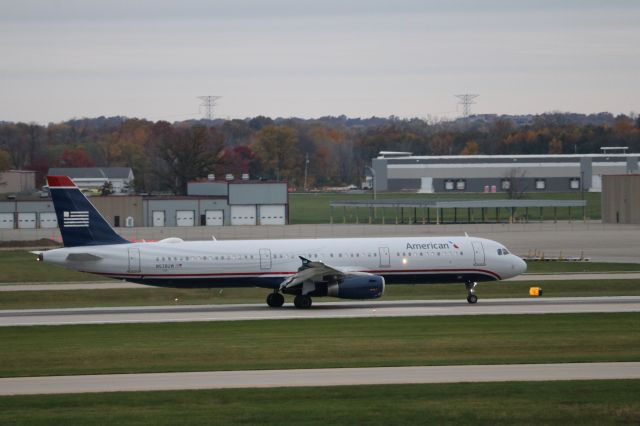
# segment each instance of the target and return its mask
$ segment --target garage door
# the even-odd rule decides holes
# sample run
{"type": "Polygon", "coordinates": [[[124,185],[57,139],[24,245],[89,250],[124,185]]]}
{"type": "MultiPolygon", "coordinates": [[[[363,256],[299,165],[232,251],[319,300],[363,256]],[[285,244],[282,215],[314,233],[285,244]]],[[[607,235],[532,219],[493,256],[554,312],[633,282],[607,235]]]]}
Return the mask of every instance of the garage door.
{"type": "Polygon", "coordinates": [[[221,210],[206,210],[205,214],[206,216],[206,226],[222,226],[224,223],[223,215],[223,211],[221,210]]]}
{"type": "Polygon", "coordinates": [[[153,226],[156,227],[161,227],[165,226],[165,211],[153,211],[152,216],[153,222],[153,226]]]}
{"type": "Polygon", "coordinates": [[[56,228],[57,226],[57,218],[55,213],[49,212],[42,212],[44,213],[40,213],[40,228],[56,228]]]}
{"type": "Polygon", "coordinates": [[[253,205],[249,206],[231,206],[231,225],[256,225],[256,206],[253,205]]]}
{"type": "Polygon", "coordinates": [[[18,213],[18,228],[25,229],[35,229],[36,227],[36,213],[18,213]]]}
{"type": "Polygon", "coordinates": [[[260,211],[260,225],[285,225],[285,205],[263,205],[259,207],[260,211]]]}
{"type": "Polygon", "coordinates": [[[13,229],[14,227],[14,214],[12,213],[0,213],[0,228],[5,229],[13,229]]]}
{"type": "Polygon", "coordinates": [[[194,226],[195,222],[194,220],[195,216],[194,211],[188,210],[190,211],[180,211],[180,210],[176,212],[176,222],[177,226],[182,227],[190,227],[194,226]]]}

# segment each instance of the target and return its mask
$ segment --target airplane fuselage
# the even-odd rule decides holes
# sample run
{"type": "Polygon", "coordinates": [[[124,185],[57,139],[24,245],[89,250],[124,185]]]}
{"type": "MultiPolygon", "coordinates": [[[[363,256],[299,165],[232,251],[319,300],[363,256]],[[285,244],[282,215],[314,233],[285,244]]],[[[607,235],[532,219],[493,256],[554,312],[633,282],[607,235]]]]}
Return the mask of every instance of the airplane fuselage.
{"type": "Polygon", "coordinates": [[[64,248],[37,253],[38,259],[76,270],[149,285],[184,288],[197,287],[261,287],[273,289],[266,300],[269,307],[282,307],[285,300],[283,294],[295,295],[294,306],[305,309],[311,307],[313,297],[335,297],[345,299],[371,299],[383,296],[386,284],[403,283],[464,282],[468,293],[467,302],[476,303],[475,287],[478,281],[502,280],[526,271],[526,263],[497,242],[483,238],[455,237],[343,238],[323,239],[201,241],[186,242],[176,237],[152,243],[132,243],[119,236],[68,176],[47,176],[64,248]]]}
{"type": "Polygon", "coordinates": [[[42,260],[77,270],[149,285],[177,287],[260,287],[277,289],[285,278],[295,274],[300,266],[300,257],[321,262],[346,271],[368,273],[382,276],[387,284],[404,283],[434,283],[491,281],[504,279],[523,273],[527,266],[520,258],[509,253],[503,245],[492,240],[470,237],[399,237],[395,238],[356,238],[220,241],[189,241],[119,244],[55,249],[43,253],[42,260]]]}

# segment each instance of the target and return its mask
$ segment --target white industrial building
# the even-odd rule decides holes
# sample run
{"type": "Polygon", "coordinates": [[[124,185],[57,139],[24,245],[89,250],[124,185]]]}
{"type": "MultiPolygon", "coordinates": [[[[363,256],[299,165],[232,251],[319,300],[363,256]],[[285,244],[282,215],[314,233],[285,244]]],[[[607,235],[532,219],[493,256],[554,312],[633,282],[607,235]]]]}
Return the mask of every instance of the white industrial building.
{"type": "MultiPolygon", "coordinates": [[[[288,194],[286,182],[244,181],[200,181],[188,183],[188,196],[151,196],[147,195],[93,196],[89,199],[113,227],[184,227],[238,225],[283,225],[288,223],[288,194]]],[[[0,202],[0,229],[16,229],[57,228],[57,220],[52,201],[49,197],[43,199],[31,196],[8,199],[0,202]]]]}
{"type": "Polygon", "coordinates": [[[424,193],[443,192],[505,192],[517,189],[518,192],[556,192],[589,191],[600,192],[602,188],[602,175],[614,174],[637,173],[639,154],[615,153],[562,155],[480,155],[458,156],[414,156],[409,153],[384,152],[371,161],[374,174],[375,191],[415,191],[424,193]]]}
{"type": "Polygon", "coordinates": [[[282,225],[287,223],[288,211],[288,190],[286,182],[239,180],[241,181],[224,181],[202,180],[188,183],[187,192],[189,196],[204,196],[225,197],[228,201],[228,223],[232,225],[282,225]]]}

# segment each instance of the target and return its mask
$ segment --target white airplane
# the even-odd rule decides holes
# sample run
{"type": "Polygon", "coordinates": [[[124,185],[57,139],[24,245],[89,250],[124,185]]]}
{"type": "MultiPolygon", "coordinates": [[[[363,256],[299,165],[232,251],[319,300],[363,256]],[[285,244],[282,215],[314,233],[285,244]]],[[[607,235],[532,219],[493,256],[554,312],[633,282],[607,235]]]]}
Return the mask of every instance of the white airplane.
{"type": "Polygon", "coordinates": [[[526,271],[526,262],[512,254],[500,243],[487,239],[468,237],[430,237],[298,239],[280,240],[184,241],[179,238],[170,238],[157,242],[129,242],[117,234],[70,179],[65,176],[47,176],[48,182],[55,209],[64,247],[37,253],[39,260],[84,272],[160,287],[195,288],[256,287],[271,289],[266,302],[271,307],[282,307],[285,294],[295,295],[294,303],[297,308],[310,308],[313,297],[329,296],[346,299],[373,299],[382,296],[386,284],[405,283],[465,283],[468,293],[467,302],[477,303],[475,288],[478,282],[500,280],[518,275],[526,271]]]}

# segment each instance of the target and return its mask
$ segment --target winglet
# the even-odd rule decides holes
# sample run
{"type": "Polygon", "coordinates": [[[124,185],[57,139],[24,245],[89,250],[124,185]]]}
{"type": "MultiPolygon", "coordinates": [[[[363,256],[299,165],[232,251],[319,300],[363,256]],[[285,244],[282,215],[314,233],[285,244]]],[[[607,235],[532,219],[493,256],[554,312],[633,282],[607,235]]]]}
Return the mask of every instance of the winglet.
{"type": "Polygon", "coordinates": [[[302,266],[305,267],[309,267],[311,262],[310,260],[302,256],[297,256],[301,259],[302,263],[302,266]]]}

